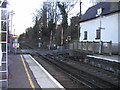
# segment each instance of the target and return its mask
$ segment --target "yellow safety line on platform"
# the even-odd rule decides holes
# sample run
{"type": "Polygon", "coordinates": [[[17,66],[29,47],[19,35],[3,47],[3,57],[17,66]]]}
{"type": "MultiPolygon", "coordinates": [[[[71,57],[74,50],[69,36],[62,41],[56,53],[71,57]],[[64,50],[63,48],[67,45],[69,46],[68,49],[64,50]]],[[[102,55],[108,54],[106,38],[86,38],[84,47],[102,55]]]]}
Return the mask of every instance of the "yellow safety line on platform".
{"type": "Polygon", "coordinates": [[[24,60],[22,55],[20,55],[20,56],[22,60],[22,62],[24,66],[25,71],[27,75],[30,85],[33,89],[34,90],[35,90],[35,87],[31,78],[27,68],[24,60]]]}

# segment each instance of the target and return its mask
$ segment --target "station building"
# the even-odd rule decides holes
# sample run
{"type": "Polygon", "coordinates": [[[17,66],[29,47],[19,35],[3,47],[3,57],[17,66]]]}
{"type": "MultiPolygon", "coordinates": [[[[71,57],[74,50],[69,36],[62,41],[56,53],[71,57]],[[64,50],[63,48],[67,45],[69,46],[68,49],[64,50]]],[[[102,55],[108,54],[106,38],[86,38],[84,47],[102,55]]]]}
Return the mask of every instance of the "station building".
{"type": "MultiPolygon", "coordinates": [[[[113,54],[118,54],[119,50],[118,51],[120,40],[119,38],[120,34],[120,2],[101,2],[89,8],[88,9],[85,14],[84,14],[80,20],[80,28],[81,26],[80,32],[81,36],[80,36],[79,40],[85,42],[101,42],[99,41],[106,42],[110,42],[111,40],[112,44],[112,48],[111,46],[112,49],[111,50],[113,54]]],[[[110,52],[109,48],[109,44],[107,43],[103,43],[103,48],[102,46],[104,52],[108,53],[110,52]]],[[[92,51],[93,50],[89,48],[93,47],[91,46],[87,48],[92,51]]],[[[98,48],[94,47],[96,50],[100,48],[98,48]]],[[[93,46],[98,46],[98,47],[100,46],[96,44],[96,45],[93,46]]]]}

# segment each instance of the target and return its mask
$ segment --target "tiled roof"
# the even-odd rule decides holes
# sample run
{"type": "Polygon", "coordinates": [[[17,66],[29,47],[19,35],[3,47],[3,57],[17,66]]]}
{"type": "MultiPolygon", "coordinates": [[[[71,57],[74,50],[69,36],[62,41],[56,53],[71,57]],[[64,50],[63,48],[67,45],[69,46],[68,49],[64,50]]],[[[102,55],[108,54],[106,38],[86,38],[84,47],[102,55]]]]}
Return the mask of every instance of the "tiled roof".
{"type": "MultiPolygon", "coordinates": [[[[111,3],[114,3],[112,2],[100,2],[102,3],[98,3],[97,5],[90,7],[82,17],[80,20],[80,22],[82,22],[93,19],[99,16],[96,16],[97,12],[98,9],[102,8],[103,10],[101,14],[102,15],[107,15],[111,13],[113,13],[119,11],[120,11],[120,7],[119,9],[120,6],[114,6],[116,7],[112,9],[111,7],[111,3]]],[[[120,5],[120,3],[116,4],[119,5],[120,5]]]]}

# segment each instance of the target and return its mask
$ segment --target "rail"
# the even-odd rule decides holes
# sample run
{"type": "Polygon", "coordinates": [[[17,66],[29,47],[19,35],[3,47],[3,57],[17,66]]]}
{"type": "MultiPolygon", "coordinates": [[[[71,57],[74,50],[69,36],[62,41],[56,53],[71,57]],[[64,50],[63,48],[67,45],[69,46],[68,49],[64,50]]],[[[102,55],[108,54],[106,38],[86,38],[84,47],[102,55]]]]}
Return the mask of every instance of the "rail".
{"type": "Polygon", "coordinates": [[[115,87],[114,85],[103,80],[91,75],[90,74],[80,70],[80,69],[74,67],[64,62],[65,61],[60,58],[60,61],[58,56],[56,59],[54,56],[50,55],[42,55],[38,54],[41,56],[46,60],[47,60],[53,63],[67,72],[78,79],[79,81],[80,79],[80,82],[88,86],[88,87],[93,89],[94,88],[104,88],[108,87],[106,88],[115,87]],[[89,78],[90,77],[92,78],[89,78]]]}

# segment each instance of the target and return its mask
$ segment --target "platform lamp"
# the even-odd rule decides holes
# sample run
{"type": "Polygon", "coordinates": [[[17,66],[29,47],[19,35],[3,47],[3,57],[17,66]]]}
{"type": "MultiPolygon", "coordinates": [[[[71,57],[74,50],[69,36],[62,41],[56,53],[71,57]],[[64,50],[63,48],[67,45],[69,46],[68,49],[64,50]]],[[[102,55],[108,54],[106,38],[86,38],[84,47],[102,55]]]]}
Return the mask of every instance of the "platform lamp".
{"type": "Polygon", "coordinates": [[[10,30],[10,52],[12,49],[12,35],[13,23],[12,24],[13,18],[14,13],[15,14],[13,10],[9,12],[11,24],[10,22],[11,25],[10,30]]]}
{"type": "Polygon", "coordinates": [[[102,21],[101,20],[102,16],[102,12],[103,8],[99,8],[97,11],[97,15],[95,16],[99,16],[99,21],[100,19],[99,23],[99,27],[98,30],[100,30],[100,36],[99,49],[99,54],[102,54],[102,45],[103,47],[102,43],[103,45],[102,40],[102,32],[101,34],[102,29],[106,29],[101,27],[102,25],[102,21]]]}

